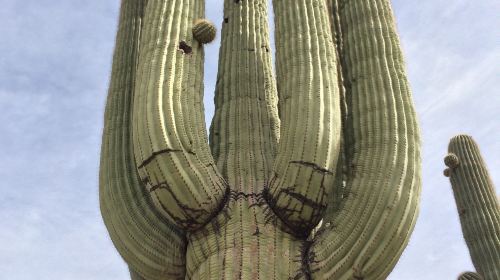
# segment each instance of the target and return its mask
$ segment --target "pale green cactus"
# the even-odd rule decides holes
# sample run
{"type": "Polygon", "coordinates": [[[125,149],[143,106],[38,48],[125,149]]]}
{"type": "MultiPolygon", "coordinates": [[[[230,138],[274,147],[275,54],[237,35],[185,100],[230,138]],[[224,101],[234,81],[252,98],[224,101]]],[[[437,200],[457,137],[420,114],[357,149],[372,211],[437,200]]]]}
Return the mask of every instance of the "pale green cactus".
{"type": "Polygon", "coordinates": [[[500,279],[500,208],[493,184],[489,176],[488,171],[480,153],[478,146],[470,136],[464,135],[458,135],[451,139],[448,149],[448,154],[445,158],[445,163],[448,167],[448,171],[457,207],[462,228],[463,235],[469,249],[472,261],[478,273],[486,280],[493,280],[500,279]]]}
{"type": "Polygon", "coordinates": [[[101,211],[112,240],[129,267],[133,279],[386,279],[406,245],[416,220],[420,190],[420,148],[418,127],[389,0],[360,1],[312,0],[274,0],[277,72],[273,75],[268,27],[267,0],[225,0],[219,65],[215,99],[215,114],[210,131],[210,147],[206,135],[203,104],[203,45],[193,36],[193,24],[204,17],[204,0],[123,0],[106,112],[101,161],[100,184],[101,211]]]}

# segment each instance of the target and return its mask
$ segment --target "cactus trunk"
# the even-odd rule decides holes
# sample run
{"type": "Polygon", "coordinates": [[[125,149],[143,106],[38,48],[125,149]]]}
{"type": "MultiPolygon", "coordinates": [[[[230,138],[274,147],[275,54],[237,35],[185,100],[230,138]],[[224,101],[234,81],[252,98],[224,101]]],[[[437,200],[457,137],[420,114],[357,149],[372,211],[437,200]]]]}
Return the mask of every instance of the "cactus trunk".
{"type": "Polygon", "coordinates": [[[210,131],[210,145],[205,131],[202,99],[203,83],[203,44],[213,39],[214,28],[204,18],[204,0],[123,0],[105,119],[101,161],[100,192],[102,214],[112,240],[129,267],[131,279],[386,279],[407,243],[416,220],[420,190],[419,133],[389,0],[362,1],[318,0],[274,0],[277,73],[273,76],[269,35],[267,0],[225,0],[223,26],[215,100],[215,114],[210,131]]]}
{"type": "Polygon", "coordinates": [[[466,135],[459,135],[451,139],[448,149],[449,155],[445,157],[445,162],[449,169],[449,175],[457,207],[462,228],[463,235],[469,249],[472,261],[478,273],[486,280],[500,279],[500,208],[494,187],[483,159],[477,145],[471,137],[466,135]]]}

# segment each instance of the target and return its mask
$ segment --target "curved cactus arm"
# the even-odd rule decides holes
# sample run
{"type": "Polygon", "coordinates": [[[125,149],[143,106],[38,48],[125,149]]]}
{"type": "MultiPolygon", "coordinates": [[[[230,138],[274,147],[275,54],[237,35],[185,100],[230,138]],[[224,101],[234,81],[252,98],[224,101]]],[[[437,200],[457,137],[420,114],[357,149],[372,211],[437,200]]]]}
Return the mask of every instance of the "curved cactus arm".
{"type": "Polygon", "coordinates": [[[460,274],[458,278],[456,279],[461,280],[481,280],[485,279],[478,274],[479,273],[471,272],[465,272],[461,274],[460,274]]]}
{"type": "Polygon", "coordinates": [[[202,97],[203,91],[203,46],[193,38],[192,29],[195,22],[204,15],[204,0],[149,0],[145,15],[140,48],[134,100],[133,117],[134,121],[133,130],[134,154],[140,177],[150,193],[156,206],[162,214],[182,229],[190,231],[198,229],[208,222],[220,209],[226,200],[229,188],[216,169],[209,149],[204,124],[202,97]]]}
{"type": "Polygon", "coordinates": [[[328,187],[332,185],[340,144],[340,120],[339,93],[336,66],[336,56],[330,29],[325,0],[273,0],[275,16],[277,71],[277,81],[279,97],[279,108],[282,125],[278,153],[273,167],[274,173],[266,193],[266,199],[276,214],[300,236],[307,236],[312,228],[319,222],[327,205],[328,187]]]}
{"type": "Polygon", "coordinates": [[[215,115],[211,124],[210,143],[212,152],[219,168],[223,175],[234,190],[247,193],[259,193],[270,176],[279,134],[279,122],[277,106],[277,95],[275,82],[272,72],[271,51],[269,38],[267,0],[242,1],[224,0],[224,16],[217,82],[215,97],[215,115]]]}
{"type": "Polygon", "coordinates": [[[106,108],[99,178],[100,190],[99,196],[102,216],[112,241],[127,264],[139,274],[149,279],[183,279],[185,274],[185,253],[186,243],[182,233],[160,216],[154,208],[144,187],[139,180],[133,156],[132,139],[132,116],[131,112],[133,96],[134,80],[137,58],[138,45],[140,38],[140,29],[145,1],[131,0],[122,1],[119,27],[113,61],[112,75],[106,108]]]}
{"type": "Polygon", "coordinates": [[[462,228],[463,235],[469,249],[472,261],[477,271],[481,275],[487,280],[500,279],[500,208],[493,184],[490,178],[485,164],[482,158],[478,147],[471,136],[464,135],[459,135],[451,139],[448,149],[449,155],[444,159],[450,170],[450,179],[453,190],[462,228]]]}
{"type": "Polygon", "coordinates": [[[310,269],[313,273],[313,278],[324,279],[385,279],[392,269],[407,243],[415,224],[421,187],[420,168],[419,132],[408,83],[404,68],[404,64],[389,0],[371,0],[339,1],[338,8],[342,30],[343,46],[341,54],[346,74],[345,78],[346,95],[352,122],[346,124],[355,136],[352,141],[345,144],[353,151],[348,163],[349,169],[347,181],[348,194],[344,206],[329,225],[325,227],[315,238],[309,251],[310,269]]]}

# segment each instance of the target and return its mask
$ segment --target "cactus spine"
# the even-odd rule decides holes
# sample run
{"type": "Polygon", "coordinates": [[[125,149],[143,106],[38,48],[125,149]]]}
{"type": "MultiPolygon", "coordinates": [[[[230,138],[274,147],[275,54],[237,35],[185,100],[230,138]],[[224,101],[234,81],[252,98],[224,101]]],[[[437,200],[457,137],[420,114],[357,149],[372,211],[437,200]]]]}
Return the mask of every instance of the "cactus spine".
{"type": "Polygon", "coordinates": [[[500,210],[498,200],[496,196],[493,184],[490,178],[485,164],[480,154],[478,146],[470,136],[464,135],[458,135],[451,139],[448,149],[448,154],[445,158],[445,163],[449,168],[450,179],[461,223],[463,235],[468,247],[474,265],[478,273],[487,280],[500,279],[500,210]]]}
{"type": "Polygon", "coordinates": [[[389,0],[360,1],[312,0],[274,0],[277,71],[273,77],[267,17],[267,0],[225,0],[214,117],[210,130],[210,147],[207,140],[202,103],[203,43],[195,25],[204,17],[204,0],[123,0],[110,87],[106,109],[101,161],[100,184],[101,211],[112,240],[129,267],[132,279],[386,279],[407,243],[416,220],[420,190],[420,152],[419,133],[389,0]]]}

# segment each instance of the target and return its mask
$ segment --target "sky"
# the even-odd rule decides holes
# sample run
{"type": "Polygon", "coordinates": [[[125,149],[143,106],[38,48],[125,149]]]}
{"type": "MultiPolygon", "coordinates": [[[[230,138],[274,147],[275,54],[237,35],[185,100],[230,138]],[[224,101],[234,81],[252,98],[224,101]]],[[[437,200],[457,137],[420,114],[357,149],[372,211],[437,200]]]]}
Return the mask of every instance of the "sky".
{"type": "MultiPolygon", "coordinates": [[[[0,274],[11,280],[85,279],[108,280],[128,279],[127,268],[112,245],[99,213],[98,198],[98,167],[104,108],[117,23],[119,1],[85,0],[1,0],[0,19],[0,156],[0,242],[0,274]]],[[[500,83],[500,2],[496,0],[426,0],[414,1],[392,0],[422,133],[423,185],[420,216],[408,246],[388,280],[455,279],[460,272],[473,269],[461,232],[452,192],[448,179],[442,176],[443,161],[449,138],[461,132],[472,135],[480,147],[494,182],[500,183],[500,117],[500,94],[498,90],[500,83]]],[[[218,54],[219,36],[216,42],[206,47],[205,100],[207,122],[213,114],[213,98],[218,54]]],[[[207,0],[207,18],[219,25],[222,19],[222,0],[207,0]]]]}

